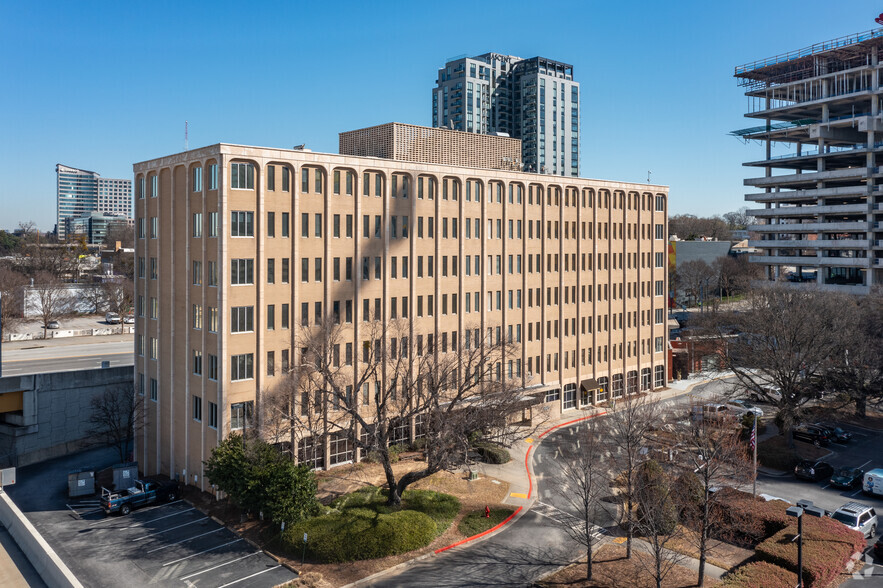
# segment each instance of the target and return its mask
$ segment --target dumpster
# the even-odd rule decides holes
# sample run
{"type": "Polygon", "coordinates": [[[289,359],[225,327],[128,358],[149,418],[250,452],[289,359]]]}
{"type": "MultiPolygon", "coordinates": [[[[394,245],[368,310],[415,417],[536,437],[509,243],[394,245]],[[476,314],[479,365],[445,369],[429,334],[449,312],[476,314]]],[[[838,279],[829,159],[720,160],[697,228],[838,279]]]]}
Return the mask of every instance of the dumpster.
{"type": "Polygon", "coordinates": [[[134,481],[138,478],[138,463],[136,462],[117,464],[113,466],[113,480],[114,488],[118,490],[130,488],[134,485],[134,481]]]}
{"type": "Polygon", "coordinates": [[[68,477],[68,493],[69,497],[91,496],[95,494],[95,477],[94,470],[88,469],[79,469],[69,472],[68,477]]]}

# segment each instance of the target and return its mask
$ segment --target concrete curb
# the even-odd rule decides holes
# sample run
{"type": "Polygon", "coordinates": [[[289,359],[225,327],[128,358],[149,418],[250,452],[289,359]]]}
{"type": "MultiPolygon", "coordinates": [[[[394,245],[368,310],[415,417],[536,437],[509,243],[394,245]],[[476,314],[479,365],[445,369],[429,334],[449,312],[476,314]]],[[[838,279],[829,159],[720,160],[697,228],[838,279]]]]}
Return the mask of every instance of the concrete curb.
{"type": "Polygon", "coordinates": [[[85,588],[32,524],[27,519],[7,494],[0,489],[0,520],[40,576],[47,585],[52,587],[75,588],[85,588]]]}

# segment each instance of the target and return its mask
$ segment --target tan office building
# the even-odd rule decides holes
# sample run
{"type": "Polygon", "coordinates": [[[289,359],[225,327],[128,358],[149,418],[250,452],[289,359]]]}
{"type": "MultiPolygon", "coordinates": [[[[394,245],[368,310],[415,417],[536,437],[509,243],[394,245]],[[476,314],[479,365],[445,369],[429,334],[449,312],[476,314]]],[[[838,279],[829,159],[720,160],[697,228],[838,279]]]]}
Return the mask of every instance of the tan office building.
{"type": "MultiPolygon", "coordinates": [[[[218,144],[136,164],[136,387],[145,399],[144,425],[136,440],[136,456],[146,474],[165,473],[206,489],[201,463],[228,432],[251,426],[262,391],[271,389],[297,359],[293,333],[312,328],[327,315],[338,317],[349,339],[345,360],[358,370],[360,344],[369,321],[407,319],[413,332],[435,337],[434,353],[445,352],[469,330],[512,339],[518,353],[500,366],[499,377],[516,379],[529,394],[539,395],[553,412],[565,412],[630,393],[664,387],[667,377],[666,285],[667,187],[551,176],[492,168],[218,144]]],[[[358,458],[349,442],[330,438],[312,465],[325,468],[358,458]]]]}

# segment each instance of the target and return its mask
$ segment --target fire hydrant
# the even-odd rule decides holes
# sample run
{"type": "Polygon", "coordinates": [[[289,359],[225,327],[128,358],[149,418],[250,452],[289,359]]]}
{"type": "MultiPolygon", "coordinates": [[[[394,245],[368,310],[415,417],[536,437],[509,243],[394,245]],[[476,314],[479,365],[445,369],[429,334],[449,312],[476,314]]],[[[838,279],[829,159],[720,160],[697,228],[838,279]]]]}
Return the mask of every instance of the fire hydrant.
{"type": "Polygon", "coordinates": [[[490,510],[488,506],[486,504],[485,511],[485,518],[490,518],[490,510]]]}

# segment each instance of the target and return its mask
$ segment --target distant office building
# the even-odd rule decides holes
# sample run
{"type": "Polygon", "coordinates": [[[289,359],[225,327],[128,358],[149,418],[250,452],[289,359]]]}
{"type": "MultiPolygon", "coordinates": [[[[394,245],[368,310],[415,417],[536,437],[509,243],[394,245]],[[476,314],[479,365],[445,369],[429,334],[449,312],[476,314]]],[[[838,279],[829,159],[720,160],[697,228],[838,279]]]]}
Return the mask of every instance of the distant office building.
{"type": "Polygon", "coordinates": [[[118,216],[105,214],[93,211],[82,215],[65,219],[65,235],[70,238],[75,235],[85,235],[87,244],[100,244],[104,243],[108,230],[115,226],[125,227],[134,226],[134,220],[125,216],[118,216]]]}
{"type": "Polygon", "coordinates": [[[98,173],[56,164],[57,180],[57,227],[59,240],[64,240],[66,236],[68,218],[81,217],[93,211],[114,216],[132,217],[132,180],[102,178],[98,173]]]}
{"type": "Polygon", "coordinates": [[[503,133],[522,140],[522,161],[525,171],[565,176],[579,177],[579,83],[573,80],[573,66],[541,57],[527,59],[494,53],[489,53],[473,57],[463,56],[449,60],[438,72],[437,86],[432,90],[432,126],[485,134],[503,133]]]}
{"type": "Polygon", "coordinates": [[[764,157],[743,164],[758,171],[743,183],[756,189],[745,198],[762,206],[747,212],[759,221],[747,229],[761,236],[748,244],[761,250],[749,260],[764,266],[768,281],[788,279],[792,288],[818,287],[859,294],[868,293],[874,285],[883,284],[883,196],[880,191],[883,119],[880,96],[883,65],[879,58],[883,49],[883,28],[824,42],[737,67],[734,74],[748,99],[748,116],[761,124],[731,133],[741,138],[758,141],[766,147],[764,157]],[[793,145],[789,153],[773,153],[775,143],[793,145]]]}

